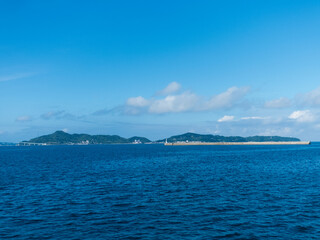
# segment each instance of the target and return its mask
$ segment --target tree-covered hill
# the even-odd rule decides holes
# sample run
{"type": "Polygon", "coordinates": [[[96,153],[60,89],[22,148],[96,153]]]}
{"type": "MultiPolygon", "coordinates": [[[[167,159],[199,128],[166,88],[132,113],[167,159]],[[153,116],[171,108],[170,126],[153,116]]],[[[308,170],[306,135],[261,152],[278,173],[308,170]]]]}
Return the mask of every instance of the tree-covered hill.
{"type": "Polygon", "coordinates": [[[185,134],[173,136],[166,139],[159,140],[156,142],[165,142],[167,139],[167,142],[171,143],[172,142],[181,142],[185,141],[194,142],[267,142],[271,141],[275,142],[286,141],[300,141],[300,139],[291,137],[269,136],[253,136],[249,137],[231,136],[225,137],[225,136],[206,134],[207,135],[192,133],[185,133],[185,134]]]}
{"type": "Polygon", "coordinates": [[[78,134],[71,134],[61,131],[56,131],[55,133],[34,138],[26,142],[33,143],[43,143],[56,145],[63,144],[112,144],[139,143],[146,143],[151,142],[149,139],[141,137],[133,137],[128,139],[121,137],[117,135],[100,135],[78,134]]]}

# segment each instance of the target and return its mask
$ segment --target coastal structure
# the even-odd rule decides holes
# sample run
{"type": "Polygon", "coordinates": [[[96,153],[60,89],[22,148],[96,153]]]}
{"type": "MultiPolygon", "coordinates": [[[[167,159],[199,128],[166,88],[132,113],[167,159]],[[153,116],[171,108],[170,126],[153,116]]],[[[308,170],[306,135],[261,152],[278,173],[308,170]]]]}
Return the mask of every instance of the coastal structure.
{"type": "Polygon", "coordinates": [[[199,145],[308,145],[312,142],[308,141],[282,141],[276,142],[272,141],[264,142],[193,142],[186,141],[182,142],[169,142],[171,143],[165,142],[164,145],[167,146],[183,146],[194,145],[192,146],[199,145]]]}
{"type": "Polygon", "coordinates": [[[30,142],[24,141],[26,142],[21,142],[16,145],[19,146],[45,146],[49,144],[45,143],[40,143],[30,142]]]}

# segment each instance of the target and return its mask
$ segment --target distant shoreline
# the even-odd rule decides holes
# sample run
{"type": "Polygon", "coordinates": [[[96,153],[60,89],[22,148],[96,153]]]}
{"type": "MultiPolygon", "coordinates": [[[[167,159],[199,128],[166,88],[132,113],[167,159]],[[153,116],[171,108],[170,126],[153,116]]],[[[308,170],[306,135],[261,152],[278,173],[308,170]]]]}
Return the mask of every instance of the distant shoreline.
{"type": "Polygon", "coordinates": [[[71,134],[61,131],[56,131],[56,132],[31,139],[28,141],[23,141],[17,144],[21,146],[30,145],[84,145],[107,144],[149,144],[156,143],[170,145],[303,145],[310,144],[310,142],[301,142],[300,139],[293,137],[267,136],[251,136],[247,137],[235,136],[225,136],[206,134],[187,133],[179,135],[172,136],[168,138],[152,141],[145,137],[136,136],[128,138],[126,138],[116,135],[100,135],[78,134],[71,134]]]}
{"type": "Polygon", "coordinates": [[[191,146],[202,145],[308,145],[312,142],[308,141],[294,141],[288,142],[290,141],[286,142],[180,142],[168,143],[164,143],[165,146],[186,146],[193,145],[191,146]]]}

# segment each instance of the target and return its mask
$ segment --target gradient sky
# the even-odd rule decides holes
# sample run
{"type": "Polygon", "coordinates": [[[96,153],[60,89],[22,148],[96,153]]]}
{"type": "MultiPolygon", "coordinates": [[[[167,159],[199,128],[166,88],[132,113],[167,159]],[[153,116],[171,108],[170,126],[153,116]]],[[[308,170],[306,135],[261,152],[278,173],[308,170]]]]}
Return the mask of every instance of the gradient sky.
{"type": "Polygon", "coordinates": [[[153,140],[187,132],[248,136],[257,135],[274,135],[299,137],[303,140],[320,140],[320,1],[287,0],[247,1],[184,1],[53,1],[13,0],[0,2],[0,141],[11,141],[16,142],[60,130],[71,133],[116,134],[126,137],[137,135],[147,137],[153,140]]]}

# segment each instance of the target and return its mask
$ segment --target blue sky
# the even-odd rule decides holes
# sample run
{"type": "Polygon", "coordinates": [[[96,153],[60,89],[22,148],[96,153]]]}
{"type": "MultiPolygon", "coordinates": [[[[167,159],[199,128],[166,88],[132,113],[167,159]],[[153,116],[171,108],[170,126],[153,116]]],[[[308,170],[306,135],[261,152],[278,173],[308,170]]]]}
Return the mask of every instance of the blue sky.
{"type": "Polygon", "coordinates": [[[20,141],[58,130],[64,130],[70,133],[117,134],[126,137],[135,135],[146,136],[153,140],[189,131],[225,135],[275,135],[299,137],[303,140],[320,140],[320,44],[320,1],[271,1],[57,1],[0,1],[0,141],[20,141]]]}

